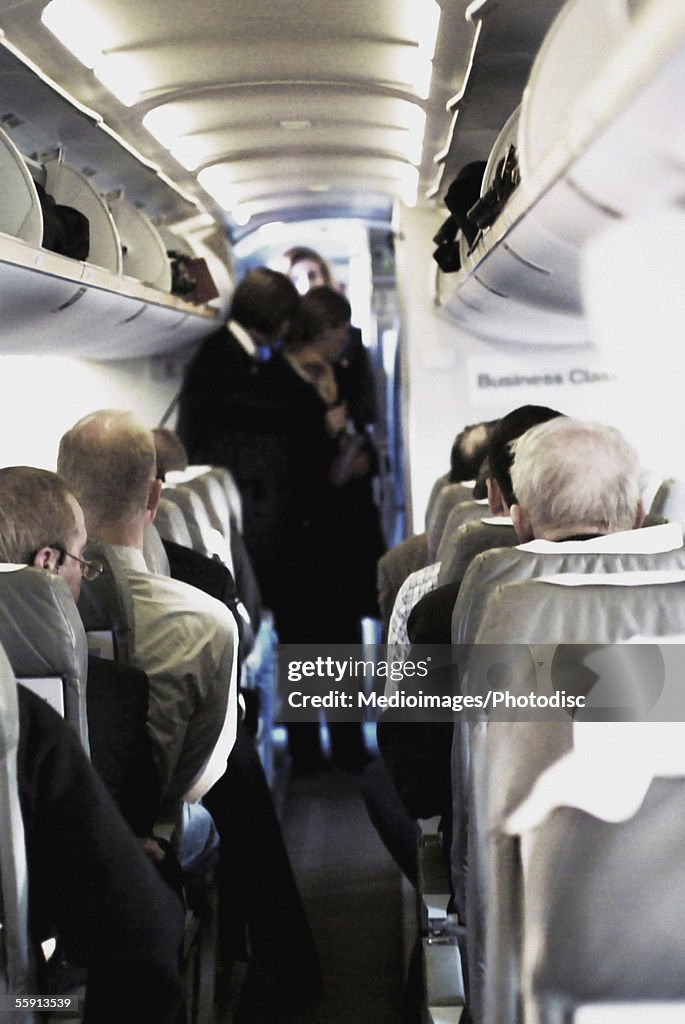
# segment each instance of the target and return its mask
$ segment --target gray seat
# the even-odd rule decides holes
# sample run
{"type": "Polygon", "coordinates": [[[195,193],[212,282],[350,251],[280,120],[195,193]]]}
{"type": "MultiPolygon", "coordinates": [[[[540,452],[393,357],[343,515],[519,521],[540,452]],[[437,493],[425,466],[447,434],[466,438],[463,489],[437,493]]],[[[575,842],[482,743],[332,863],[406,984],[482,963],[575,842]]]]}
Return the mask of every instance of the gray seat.
{"type": "MultiPolygon", "coordinates": [[[[682,761],[682,721],[671,732],[670,765],[650,765],[634,727],[625,751],[613,749],[611,759],[605,756],[601,725],[596,740],[599,756],[591,766],[592,786],[575,804],[574,787],[583,791],[582,776],[570,758],[558,766],[568,777],[557,805],[531,812],[534,796],[519,813],[529,814],[529,825],[515,828],[524,835],[526,857],[521,859],[517,841],[512,844],[512,855],[523,879],[525,896],[520,907],[520,985],[525,1021],[562,1024],[582,1005],[633,1003],[642,1008],[642,1020],[654,1019],[653,1003],[680,1004],[668,1019],[682,1019],[685,999],[685,935],[682,924],[685,907],[685,862],[681,854],[685,837],[685,773],[682,761]],[[625,802],[625,790],[635,789],[635,776],[626,781],[626,770],[637,756],[644,763],[646,793],[636,790],[637,809],[625,802]]],[[[658,730],[657,744],[670,742],[658,730]]],[[[557,769],[552,785],[561,786],[557,769]]]]}
{"type": "Polygon", "coordinates": [[[16,571],[0,573],[0,638],[16,678],[41,681],[32,686],[44,695],[53,687],[46,681],[57,681],[57,691],[61,690],[63,701],[62,712],[78,733],[85,750],[89,752],[86,700],[87,666],[87,644],[84,629],[71,594],[64,580],[43,570],[27,567],[16,571]]]}
{"type": "Polygon", "coordinates": [[[429,564],[426,533],[411,536],[392,548],[379,559],[377,567],[377,582],[379,605],[383,624],[386,632],[397,594],[406,577],[411,573],[429,564]]]}
{"type": "Polygon", "coordinates": [[[652,501],[650,508],[650,515],[662,516],[670,521],[679,523],[685,527],[685,482],[675,478],[669,478],[660,485],[652,501]]]}
{"type": "Polygon", "coordinates": [[[446,522],[453,508],[458,505],[472,500],[472,487],[459,483],[449,483],[440,490],[426,518],[426,531],[430,560],[434,561],[446,522]]]}
{"type": "Polygon", "coordinates": [[[145,525],[144,536],[144,548],[143,550],[145,561],[150,571],[163,575],[170,575],[170,570],[169,561],[162,542],[162,538],[154,522],[145,525]]]}
{"type": "Polygon", "coordinates": [[[104,570],[94,581],[83,580],[78,605],[78,610],[88,637],[89,646],[97,653],[105,654],[105,650],[99,646],[108,637],[112,637],[112,649],[107,652],[114,660],[127,663],[132,662],[134,611],[128,582],[110,545],[92,537],[88,542],[86,554],[88,558],[95,558],[103,564],[104,570]]]}
{"type": "MultiPolygon", "coordinates": [[[[130,662],[135,640],[135,624],[133,600],[128,579],[112,546],[98,539],[90,539],[87,546],[86,557],[99,559],[105,568],[95,581],[83,580],[78,607],[87,630],[110,631],[114,638],[113,653],[116,661],[130,662]]],[[[208,857],[201,851],[193,884],[202,893],[198,911],[187,909],[183,956],[183,968],[189,995],[189,1019],[195,1024],[204,1024],[212,1018],[212,985],[216,963],[216,888],[213,873],[215,852],[208,857]]],[[[155,827],[155,834],[169,839],[179,850],[182,845],[182,837],[188,813],[188,805],[181,805],[175,822],[168,821],[158,822],[155,827]]],[[[214,827],[209,814],[205,813],[212,832],[214,827]]],[[[192,875],[196,868],[191,864],[187,871],[192,875]]]]}
{"type": "Polygon", "coordinates": [[[489,509],[487,501],[471,499],[466,501],[461,501],[451,509],[445,522],[435,550],[436,561],[442,561],[445,554],[449,547],[449,538],[454,535],[460,527],[473,520],[479,520],[489,515],[489,509]]]}
{"type": "MultiPolygon", "coordinates": [[[[469,959],[476,996],[476,1018],[517,1021],[516,988],[519,959],[519,878],[515,842],[502,828],[505,818],[529,792],[539,774],[572,748],[571,717],[553,721],[543,712],[543,720],[481,722],[470,728],[468,747],[468,870],[466,884],[466,905],[470,946],[469,959]]],[[[648,569],[634,575],[642,582],[628,586],[607,582],[607,553],[600,562],[603,571],[597,576],[587,572],[586,556],[578,556],[586,570],[582,587],[563,586],[536,579],[497,585],[486,604],[475,640],[477,644],[462,680],[465,690],[473,692],[493,657],[501,658],[501,650],[491,645],[513,645],[510,650],[518,660],[511,679],[518,692],[526,693],[538,687],[538,658],[543,665],[556,644],[616,644],[636,634],[665,635],[685,629],[685,584],[683,552],[635,556],[645,564],[658,557],[661,562],[670,555],[673,583],[656,582],[648,569]],[[537,645],[534,660],[526,645],[537,645]]],[[[463,782],[464,764],[463,749],[455,751],[455,773],[458,785],[463,782]]],[[[460,868],[463,851],[455,846],[453,864],[460,868]]],[[[614,564],[625,556],[614,555],[614,564]]],[[[624,577],[616,572],[616,582],[624,577]]]]}
{"type": "MultiPolygon", "coordinates": [[[[442,489],[450,483],[450,474],[448,472],[437,478],[432,486],[428,501],[426,506],[425,519],[426,526],[432,514],[435,503],[442,489]]],[[[470,497],[470,494],[465,497],[470,497]]]]}
{"type": "MultiPolygon", "coordinates": [[[[19,741],[19,723],[15,676],[4,650],[0,646],[0,818],[2,824],[0,838],[0,994],[18,995],[35,993],[28,929],[28,906],[27,869],[22,815],[19,801],[17,771],[17,752],[19,741]]],[[[14,1012],[9,1015],[10,1020],[19,1024],[31,1024],[35,1017],[29,1012],[14,1012]]]]}
{"type": "Polygon", "coordinates": [[[203,501],[199,493],[184,485],[177,487],[165,487],[162,493],[163,497],[175,503],[182,512],[191,537],[191,545],[194,550],[208,557],[219,557],[233,573],[233,562],[229,542],[221,532],[213,527],[203,501]]]}
{"type": "MultiPolygon", "coordinates": [[[[652,530],[631,531],[625,535],[633,548],[642,546],[643,550],[619,551],[601,551],[591,547],[595,542],[581,542],[571,545],[564,544],[548,545],[546,551],[533,551],[520,546],[512,547],[508,550],[482,549],[470,558],[463,580],[452,618],[452,643],[460,645],[472,644],[480,627],[484,608],[496,587],[512,582],[519,582],[541,576],[569,572],[589,573],[641,571],[647,569],[678,569],[685,566],[685,552],[676,527],[656,527],[660,537],[667,537],[669,550],[647,552],[652,530]]],[[[477,539],[479,531],[475,525],[469,524],[462,535],[465,539],[472,531],[477,539]]]]}
{"type": "Polygon", "coordinates": [[[230,544],[231,534],[231,511],[226,491],[219,479],[211,471],[192,478],[184,485],[200,496],[212,527],[220,532],[230,544]]]}
{"type": "MultiPolygon", "coordinates": [[[[242,500],[238,487],[232,474],[226,467],[206,465],[192,465],[181,471],[173,471],[166,474],[166,484],[171,487],[186,486],[197,489],[204,498],[207,492],[206,481],[210,479],[218,484],[223,492],[223,499],[219,499],[219,508],[215,514],[223,518],[223,504],[227,504],[230,521],[234,528],[242,533],[243,527],[242,500]],[[204,482],[196,486],[198,479],[204,482]]],[[[210,484],[210,490],[214,489],[210,484]]]]}
{"type": "Polygon", "coordinates": [[[516,534],[509,517],[495,517],[484,520],[479,517],[463,524],[453,533],[445,536],[445,541],[441,548],[442,557],[438,585],[462,580],[469,565],[477,555],[489,549],[509,547],[519,544],[516,534]]]}
{"type": "Polygon", "coordinates": [[[231,521],[237,530],[241,533],[243,532],[243,519],[242,500],[239,488],[231,472],[226,467],[216,466],[210,470],[210,475],[218,480],[225,492],[228,504],[231,521]]]}
{"type": "Polygon", "coordinates": [[[184,547],[192,548],[193,544],[190,532],[181,508],[169,498],[163,495],[160,500],[155,521],[157,529],[162,539],[174,542],[184,547]]]}

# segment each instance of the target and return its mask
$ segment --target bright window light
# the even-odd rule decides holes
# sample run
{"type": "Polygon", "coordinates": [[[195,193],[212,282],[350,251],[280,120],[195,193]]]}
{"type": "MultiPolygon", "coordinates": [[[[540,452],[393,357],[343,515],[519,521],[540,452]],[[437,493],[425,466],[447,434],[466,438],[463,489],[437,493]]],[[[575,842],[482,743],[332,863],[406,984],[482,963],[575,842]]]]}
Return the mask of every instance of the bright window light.
{"type": "Polygon", "coordinates": [[[254,212],[252,207],[248,204],[241,204],[230,210],[233,221],[240,226],[246,226],[249,222],[254,212]]]}
{"type": "Polygon", "coordinates": [[[148,111],[143,118],[143,125],[163,147],[169,150],[174,157],[188,171],[195,171],[209,156],[201,136],[192,134],[192,125],[187,119],[182,108],[177,105],[166,104],[148,111]]]}
{"type": "Polygon", "coordinates": [[[413,208],[416,204],[418,195],[419,173],[416,167],[405,164],[402,168],[402,179],[400,184],[399,193],[401,199],[405,206],[413,208]]]}
{"type": "Polygon", "coordinates": [[[108,28],[98,16],[95,5],[78,0],[51,0],[43,10],[41,20],[59,41],[85,66],[92,69],[102,57],[102,43],[108,34],[108,28]]]}
{"type": "Polygon", "coordinates": [[[404,155],[409,162],[418,166],[421,161],[426,121],[426,112],[416,104],[407,105],[407,116],[404,128],[406,134],[403,141],[402,150],[404,155]]]}
{"type": "Polygon", "coordinates": [[[416,23],[416,31],[419,51],[425,59],[432,62],[434,57],[441,14],[441,10],[436,0],[424,1],[417,8],[417,14],[420,13],[416,23]]]}
{"type": "Polygon", "coordinates": [[[168,104],[150,109],[144,116],[142,120],[143,125],[165,148],[170,149],[181,137],[184,131],[184,126],[176,106],[168,104]]]}
{"type": "Polygon", "coordinates": [[[188,137],[181,137],[168,148],[173,157],[188,171],[194,171],[203,163],[207,155],[204,147],[198,138],[188,137]]]}
{"type": "Polygon", "coordinates": [[[223,209],[229,212],[239,205],[240,197],[236,188],[229,178],[230,168],[224,164],[217,164],[204,168],[198,175],[198,182],[216,201],[223,209]]]}
{"type": "Polygon", "coordinates": [[[431,61],[421,56],[418,50],[415,57],[415,67],[413,76],[411,81],[416,95],[421,99],[426,99],[429,97],[433,66],[431,61]]]}
{"type": "Polygon", "coordinates": [[[97,62],[94,68],[94,74],[103,85],[124,105],[128,107],[132,106],[138,101],[146,86],[144,71],[139,61],[129,54],[119,53],[104,56],[97,62]]]}

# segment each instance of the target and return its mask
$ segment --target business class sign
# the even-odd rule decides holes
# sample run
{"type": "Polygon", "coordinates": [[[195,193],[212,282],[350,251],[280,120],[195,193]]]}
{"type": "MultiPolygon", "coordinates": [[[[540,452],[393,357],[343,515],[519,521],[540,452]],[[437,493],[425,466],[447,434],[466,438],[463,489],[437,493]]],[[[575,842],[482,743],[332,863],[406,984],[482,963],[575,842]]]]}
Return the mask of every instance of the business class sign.
{"type": "Polygon", "coordinates": [[[503,399],[509,401],[513,407],[525,404],[542,404],[557,405],[567,399],[577,398],[580,390],[590,390],[597,398],[618,380],[617,374],[602,365],[595,365],[594,353],[589,351],[584,357],[577,354],[567,357],[560,357],[558,353],[543,353],[537,356],[527,351],[520,359],[474,358],[468,360],[468,394],[470,403],[475,406],[503,399]]]}

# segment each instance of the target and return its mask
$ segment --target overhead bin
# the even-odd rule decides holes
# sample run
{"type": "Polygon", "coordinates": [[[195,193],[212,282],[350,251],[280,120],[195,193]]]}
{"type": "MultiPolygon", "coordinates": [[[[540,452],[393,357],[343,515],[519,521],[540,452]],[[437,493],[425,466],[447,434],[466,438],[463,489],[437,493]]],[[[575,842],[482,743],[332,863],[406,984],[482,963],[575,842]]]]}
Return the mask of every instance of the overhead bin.
{"type": "Polygon", "coordinates": [[[197,307],[128,279],[123,279],[100,269],[29,245],[5,235],[0,237],[0,269],[3,285],[0,295],[0,320],[2,324],[1,354],[48,354],[107,360],[146,356],[174,351],[202,338],[217,328],[220,318],[216,312],[205,307],[197,307]]]}
{"type": "Polygon", "coordinates": [[[122,257],[120,237],[111,213],[103,197],[99,195],[87,178],[77,170],[67,165],[60,156],[45,162],[45,189],[54,199],[56,203],[72,207],[80,212],[88,219],[90,238],[88,261],[115,274],[122,273],[122,257]]]}
{"type": "Polygon", "coordinates": [[[0,231],[15,236],[32,245],[40,245],[43,234],[43,219],[37,191],[32,177],[19,151],[7,134],[0,128],[0,181],[2,181],[2,201],[0,205],[0,231]]]}
{"type": "Polygon", "coordinates": [[[171,292],[171,269],[165,245],[159,233],[144,212],[126,201],[122,196],[109,200],[109,207],[120,238],[123,261],[122,270],[124,274],[165,292],[171,292]]]}
{"type": "Polygon", "coordinates": [[[212,230],[209,216],[176,193],[109,132],[98,117],[73,102],[33,68],[28,67],[3,42],[0,46],[0,72],[8,115],[2,121],[15,133],[26,153],[55,155],[25,159],[12,137],[0,128],[0,173],[2,200],[0,204],[0,319],[2,323],[0,354],[59,354],[99,360],[127,359],[171,352],[185,347],[214,331],[222,320],[217,310],[171,295],[171,269],[164,242],[151,220],[138,204],[162,211],[166,206],[185,222],[193,211],[206,232],[212,230]],[[87,260],[71,258],[43,248],[53,200],[57,207],[71,207],[88,221],[87,260]],[[137,205],[123,198],[109,201],[97,190],[115,186],[120,173],[118,190],[130,184],[137,205]],[[81,171],[70,161],[78,159],[81,171]]]}
{"type": "Polygon", "coordinates": [[[502,210],[470,254],[464,251],[460,273],[440,279],[440,300],[446,315],[477,335],[501,341],[564,345],[590,340],[581,298],[580,269],[583,246],[621,217],[646,209],[677,204],[685,189],[683,166],[685,143],[679,100],[685,93],[685,10],[664,0],[641,4],[628,0],[611,0],[599,6],[590,0],[571,0],[558,15],[533,65],[518,117],[509,120],[493,147],[483,185],[501,153],[515,135],[521,181],[502,210]]]}
{"type": "Polygon", "coordinates": [[[534,61],[522,98],[520,118],[518,122],[518,155],[522,179],[531,180],[544,159],[563,135],[574,104],[591,82],[598,78],[606,66],[607,58],[625,37],[630,27],[630,0],[602,0],[601,5],[594,0],[571,0],[561,9],[546,35],[534,61]]]}
{"type": "Polygon", "coordinates": [[[44,165],[44,187],[57,203],[75,208],[88,218],[90,239],[88,263],[72,259],[42,248],[43,216],[37,188],[23,158],[8,136],[0,130],[0,171],[3,183],[3,202],[0,206],[0,263],[3,285],[0,295],[0,317],[2,324],[1,354],[58,354],[101,360],[149,356],[181,349],[215,330],[221,320],[216,310],[195,306],[170,294],[171,271],[165,245],[150,220],[123,199],[113,203],[114,215],[84,175],[55,158],[44,165]]]}

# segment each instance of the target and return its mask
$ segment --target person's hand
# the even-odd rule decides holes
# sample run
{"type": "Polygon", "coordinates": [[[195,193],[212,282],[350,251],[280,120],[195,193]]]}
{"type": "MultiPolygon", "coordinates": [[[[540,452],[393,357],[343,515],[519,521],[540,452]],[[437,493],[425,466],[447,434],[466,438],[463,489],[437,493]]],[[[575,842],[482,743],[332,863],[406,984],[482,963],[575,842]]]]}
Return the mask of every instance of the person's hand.
{"type": "Polygon", "coordinates": [[[327,409],[325,420],[327,431],[331,437],[336,437],[345,432],[347,421],[347,409],[345,403],[339,403],[327,409]]]}
{"type": "Polygon", "coordinates": [[[164,860],[166,855],[164,851],[154,837],[150,836],[141,840],[141,844],[143,851],[148,858],[154,862],[158,863],[164,860]]]}

